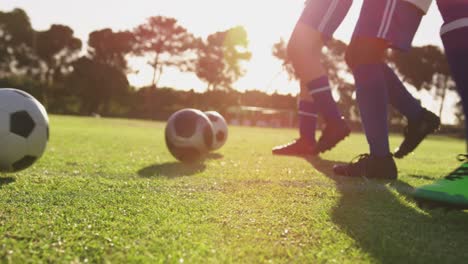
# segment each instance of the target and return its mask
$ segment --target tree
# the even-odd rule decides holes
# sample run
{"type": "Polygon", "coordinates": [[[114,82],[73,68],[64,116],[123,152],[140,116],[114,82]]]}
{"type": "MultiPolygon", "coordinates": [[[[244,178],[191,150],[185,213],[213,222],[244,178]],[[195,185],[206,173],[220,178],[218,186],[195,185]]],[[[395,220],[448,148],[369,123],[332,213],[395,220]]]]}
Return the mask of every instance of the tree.
{"type": "Polygon", "coordinates": [[[34,42],[34,46],[35,52],[41,62],[42,74],[41,79],[51,86],[57,79],[61,79],[67,73],[71,72],[71,63],[77,59],[82,45],[81,40],[73,36],[73,31],[70,27],[63,25],[52,25],[48,30],[35,33],[34,42]]]}
{"type": "Polygon", "coordinates": [[[291,61],[287,53],[287,45],[285,41],[281,37],[280,41],[274,44],[272,50],[272,55],[281,61],[282,63],[283,68],[286,72],[290,80],[297,79],[298,79],[291,61]]]}
{"type": "Polygon", "coordinates": [[[81,112],[84,114],[90,114],[96,112],[109,112],[109,104],[113,101],[120,101],[126,99],[126,96],[129,92],[129,84],[125,73],[119,69],[111,65],[99,62],[99,61],[85,57],[82,57],[74,62],[73,63],[74,72],[69,77],[67,83],[71,93],[81,98],[81,112]]]}
{"type": "Polygon", "coordinates": [[[177,19],[159,16],[147,18],[146,23],[139,25],[133,32],[135,36],[137,45],[134,50],[135,55],[150,57],[148,64],[154,69],[152,81],[151,85],[157,85],[165,67],[175,67],[183,71],[188,71],[193,68],[193,63],[195,59],[195,50],[198,45],[198,40],[186,29],[178,24],[177,19]]]}
{"type": "Polygon", "coordinates": [[[20,9],[15,9],[10,12],[0,12],[0,77],[9,75],[22,73],[28,71],[34,60],[32,49],[33,37],[33,30],[28,16],[24,10],[20,9]]]}
{"type": "Polygon", "coordinates": [[[88,43],[89,49],[88,51],[90,55],[95,61],[120,69],[124,71],[128,68],[126,56],[132,52],[136,44],[135,37],[132,32],[127,31],[113,32],[112,29],[106,28],[107,29],[98,30],[90,33],[88,43]]]}
{"type": "Polygon", "coordinates": [[[452,90],[455,89],[455,85],[451,77],[449,67],[443,52],[439,47],[428,45],[430,46],[416,47],[407,53],[393,52],[389,54],[389,60],[403,77],[403,81],[413,85],[418,90],[433,90],[435,98],[440,98],[439,116],[441,117],[443,112],[443,108],[448,90],[452,90]]]}
{"type": "Polygon", "coordinates": [[[221,88],[229,89],[235,81],[245,74],[244,70],[241,66],[241,62],[250,60],[252,54],[247,50],[248,44],[248,40],[247,33],[243,27],[238,26],[225,31],[217,32],[208,36],[206,40],[201,44],[198,53],[198,57],[197,66],[195,70],[197,76],[208,84],[208,90],[213,90],[221,88]]]}
{"type": "Polygon", "coordinates": [[[126,72],[128,68],[126,57],[132,51],[135,44],[135,40],[133,34],[127,31],[118,32],[114,32],[110,29],[103,29],[89,33],[88,47],[89,56],[83,56],[73,63],[73,72],[67,79],[67,86],[70,90],[70,93],[76,95],[81,101],[81,112],[84,114],[90,114],[94,112],[105,113],[111,113],[110,106],[115,103],[126,104],[125,100],[130,91],[129,83],[127,77],[126,72]]]}

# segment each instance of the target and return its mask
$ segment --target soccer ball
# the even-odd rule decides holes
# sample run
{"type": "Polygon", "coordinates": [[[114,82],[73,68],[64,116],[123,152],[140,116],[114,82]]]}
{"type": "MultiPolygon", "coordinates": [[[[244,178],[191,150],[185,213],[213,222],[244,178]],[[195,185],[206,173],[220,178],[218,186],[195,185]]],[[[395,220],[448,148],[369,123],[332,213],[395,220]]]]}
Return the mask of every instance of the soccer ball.
{"type": "Polygon", "coordinates": [[[213,145],[211,150],[215,150],[219,149],[226,143],[228,135],[228,127],[226,122],[222,115],[215,111],[209,111],[204,113],[206,114],[206,115],[210,120],[213,126],[213,130],[214,138],[213,145]]]}
{"type": "Polygon", "coordinates": [[[171,154],[177,159],[183,162],[191,163],[201,160],[209,151],[212,147],[213,141],[213,129],[210,121],[203,112],[195,109],[183,109],[172,114],[167,123],[165,131],[165,136],[166,144],[171,154]]]}
{"type": "Polygon", "coordinates": [[[46,110],[34,97],[20,90],[4,88],[0,90],[0,172],[15,172],[25,169],[29,167],[40,158],[45,151],[49,136],[49,122],[46,110]]]}

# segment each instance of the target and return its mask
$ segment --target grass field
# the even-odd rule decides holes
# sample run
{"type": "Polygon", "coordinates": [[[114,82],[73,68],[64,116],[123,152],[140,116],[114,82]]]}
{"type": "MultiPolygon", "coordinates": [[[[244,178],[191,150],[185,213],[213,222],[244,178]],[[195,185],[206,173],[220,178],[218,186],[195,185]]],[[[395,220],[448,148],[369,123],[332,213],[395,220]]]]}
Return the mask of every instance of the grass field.
{"type": "MultiPolygon", "coordinates": [[[[362,179],[348,179],[332,176],[331,166],[338,162],[347,162],[356,155],[368,151],[364,136],[357,133],[320,159],[308,161],[302,159],[274,157],[270,154],[272,146],[292,140],[298,132],[290,130],[231,127],[229,141],[221,151],[211,155],[203,165],[184,166],[173,159],[166,149],[163,138],[164,123],[136,121],[64,117],[52,116],[51,121],[51,140],[46,154],[33,168],[14,175],[0,175],[0,262],[22,263],[27,262],[69,262],[220,263],[306,263],[328,262],[347,263],[460,263],[468,261],[468,214],[464,212],[425,211],[418,208],[408,195],[414,187],[432,182],[457,166],[455,155],[464,152],[463,141],[441,137],[432,137],[424,143],[415,154],[398,163],[400,180],[388,184],[362,179]]],[[[393,136],[391,142],[393,148],[400,142],[401,137],[393,136]]]]}

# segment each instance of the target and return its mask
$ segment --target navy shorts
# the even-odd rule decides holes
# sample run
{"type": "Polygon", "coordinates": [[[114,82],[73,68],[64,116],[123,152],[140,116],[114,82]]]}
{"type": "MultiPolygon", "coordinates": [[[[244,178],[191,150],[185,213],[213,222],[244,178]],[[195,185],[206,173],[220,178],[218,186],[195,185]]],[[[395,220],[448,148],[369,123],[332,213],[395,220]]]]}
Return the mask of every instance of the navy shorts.
{"type": "Polygon", "coordinates": [[[299,22],[306,24],[310,26],[320,32],[321,32],[324,39],[327,40],[331,39],[334,33],[338,27],[342,22],[347,14],[352,4],[352,0],[308,0],[305,5],[305,7],[300,17],[299,22]]]}

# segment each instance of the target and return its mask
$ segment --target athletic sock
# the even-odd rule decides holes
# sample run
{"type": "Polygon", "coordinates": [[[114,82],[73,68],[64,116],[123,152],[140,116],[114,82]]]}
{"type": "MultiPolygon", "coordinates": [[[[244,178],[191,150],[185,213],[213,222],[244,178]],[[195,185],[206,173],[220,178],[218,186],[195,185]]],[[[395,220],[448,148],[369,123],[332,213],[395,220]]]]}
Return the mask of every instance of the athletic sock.
{"type": "Polygon", "coordinates": [[[388,94],[389,100],[391,105],[410,121],[418,120],[423,114],[423,109],[419,102],[410,94],[398,77],[391,68],[387,64],[383,64],[388,85],[388,94]]]}
{"type": "Polygon", "coordinates": [[[455,82],[462,102],[465,118],[465,123],[466,139],[468,142],[468,65],[468,18],[456,20],[452,23],[446,23],[442,28],[442,39],[445,49],[446,56],[455,82]],[[457,21],[466,21],[465,27],[458,28],[450,25],[457,25],[457,21]]]}
{"type": "Polygon", "coordinates": [[[388,112],[388,85],[386,82],[385,65],[383,62],[378,64],[371,64],[359,65],[354,68],[353,71],[356,86],[357,100],[359,106],[362,123],[370,149],[370,154],[381,158],[389,155],[388,126],[387,120],[388,112]]]}
{"type": "Polygon", "coordinates": [[[318,117],[316,103],[304,100],[300,100],[298,105],[299,123],[300,138],[307,140],[309,143],[313,144],[316,142],[315,137],[317,118],[318,117]]]}
{"type": "Polygon", "coordinates": [[[329,81],[327,76],[323,76],[310,82],[306,86],[309,93],[313,98],[316,104],[318,109],[323,116],[326,121],[332,121],[341,119],[341,115],[337,105],[333,98],[329,81]]]}

